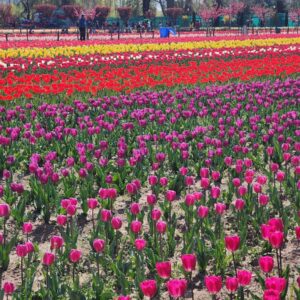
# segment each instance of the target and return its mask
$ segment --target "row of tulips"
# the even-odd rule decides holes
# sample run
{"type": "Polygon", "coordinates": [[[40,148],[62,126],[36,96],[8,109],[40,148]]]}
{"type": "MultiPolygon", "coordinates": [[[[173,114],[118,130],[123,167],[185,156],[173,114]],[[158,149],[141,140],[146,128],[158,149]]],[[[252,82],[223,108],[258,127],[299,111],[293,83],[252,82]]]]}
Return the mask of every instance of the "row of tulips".
{"type": "Polygon", "coordinates": [[[263,77],[284,77],[299,73],[300,61],[299,55],[296,54],[286,55],[282,53],[271,57],[265,56],[250,59],[234,58],[230,60],[210,59],[204,61],[194,60],[182,62],[167,62],[158,64],[131,65],[126,67],[112,68],[109,64],[99,69],[68,70],[64,71],[54,70],[52,74],[22,74],[19,76],[11,72],[5,77],[0,80],[0,100],[12,100],[20,98],[37,98],[45,95],[49,96],[58,95],[62,98],[73,96],[73,97],[87,93],[92,96],[101,95],[107,95],[118,92],[124,92],[129,93],[138,89],[143,89],[192,85],[212,83],[222,83],[235,80],[246,81],[252,80],[263,77]]]}
{"type": "MultiPolygon", "coordinates": [[[[130,35],[128,38],[119,40],[116,39],[112,40],[93,40],[79,41],[73,38],[69,41],[65,40],[55,41],[55,44],[51,41],[47,41],[47,39],[43,39],[39,37],[30,41],[24,41],[20,40],[12,41],[0,40],[0,49],[21,48],[51,48],[55,45],[55,47],[67,47],[90,46],[99,45],[106,44],[104,45],[129,44],[138,44],[136,45],[155,43],[153,44],[175,43],[182,42],[187,43],[195,41],[235,41],[250,40],[249,36],[241,36],[237,35],[233,36],[229,34],[227,35],[211,37],[190,35],[182,36],[172,36],[172,39],[151,38],[135,39],[137,38],[130,39],[130,35]]],[[[280,37],[276,34],[261,34],[259,35],[251,36],[251,40],[262,39],[270,39],[275,40],[280,37]]],[[[281,34],[280,38],[290,39],[288,38],[296,38],[299,36],[296,34],[281,34]]]]}
{"type": "Polygon", "coordinates": [[[196,40],[191,39],[188,41],[181,40],[172,42],[164,42],[164,43],[152,41],[141,44],[139,43],[132,44],[128,43],[118,44],[120,43],[110,44],[98,44],[74,46],[60,46],[48,48],[44,46],[42,48],[34,47],[0,49],[0,59],[21,57],[26,58],[49,57],[53,58],[59,56],[66,56],[66,57],[78,55],[100,54],[105,55],[115,53],[128,53],[126,52],[138,53],[148,51],[161,51],[184,50],[207,49],[218,49],[227,47],[230,48],[253,47],[267,47],[277,45],[284,45],[299,44],[300,40],[299,36],[289,36],[287,37],[268,38],[246,39],[219,39],[215,40],[211,39],[204,39],[196,40]]]}
{"type": "Polygon", "coordinates": [[[285,45],[281,46],[261,47],[230,48],[216,49],[185,50],[132,53],[124,53],[108,55],[102,55],[94,54],[82,56],[61,57],[49,58],[7,58],[3,60],[3,65],[0,65],[0,71],[4,75],[11,71],[18,73],[34,73],[57,70],[72,68],[98,68],[104,65],[110,65],[122,66],[130,64],[155,64],[167,61],[182,61],[199,59],[200,60],[204,60],[210,58],[217,58],[228,59],[234,57],[244,58],[250,59],[251,57],[264,56],[270,57],[275,54],[285,53],[283,55],[298,54],[300,47],[299,45],[285,45]]]}
{"type": "Polygon", "coordinates": [[[195,299],[202,297],[196,293],[207,291],[213,298],[264,299],[282,299],[300,296],[297,285],[298,271],[286,247],[296,247],[299,239],[300,184],[299,99],[300,81],[288,78],[284,81],[243,83],[188,89],[175,92],[139,92],[125,96],[92,99],[87,102],[76,100],[71,104],[39,104],[9,105],[0,107],[0,170],[2,179],[0,187],[0,255],[0,268],[3,290],[8,295],[13,293],[16,299],[74,298],[77,294],[83,299],[124,299],[148,297],[162,299],[168,294],[175,299],[187,295],[188,290],[195,299]],[[45,243],[35,244],[36,224],[43,221],[54,228],[45,243]],[[18,275],[16,282],[6,281],[11,267],[18,275]],[[13,268],[11,258],[14,254],[18,256],[21,264],[13,268]]]}

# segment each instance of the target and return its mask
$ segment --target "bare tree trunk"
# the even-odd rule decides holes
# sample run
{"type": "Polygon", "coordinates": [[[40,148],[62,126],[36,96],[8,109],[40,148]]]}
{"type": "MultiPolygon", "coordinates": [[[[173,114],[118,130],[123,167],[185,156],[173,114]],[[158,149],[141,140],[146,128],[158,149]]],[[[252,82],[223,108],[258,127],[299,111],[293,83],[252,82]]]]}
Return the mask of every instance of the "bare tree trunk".
{"type": "Polygon", "coordinates": [[[175,7],[175,0],[167,0],[167,8],[170,8],[175,7]]]}
{"type": "Polygon", "coordinates": [[[150,1],[152,0],[143,0],[143,14],[146,15],[144,14],[150,10],[150,1]]]}

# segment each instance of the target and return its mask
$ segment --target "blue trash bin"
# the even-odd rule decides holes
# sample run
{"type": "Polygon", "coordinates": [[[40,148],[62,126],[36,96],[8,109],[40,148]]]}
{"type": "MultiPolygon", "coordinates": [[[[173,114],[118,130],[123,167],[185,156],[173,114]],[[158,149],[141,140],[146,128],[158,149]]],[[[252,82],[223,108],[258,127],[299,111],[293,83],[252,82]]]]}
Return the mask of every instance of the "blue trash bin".
{"type": "Polygon", "coordinates": [[[160,36],[161,38],[165,38],[169,37],[169,28],[165,27],[161,27],[160,30],[160,36]]]}

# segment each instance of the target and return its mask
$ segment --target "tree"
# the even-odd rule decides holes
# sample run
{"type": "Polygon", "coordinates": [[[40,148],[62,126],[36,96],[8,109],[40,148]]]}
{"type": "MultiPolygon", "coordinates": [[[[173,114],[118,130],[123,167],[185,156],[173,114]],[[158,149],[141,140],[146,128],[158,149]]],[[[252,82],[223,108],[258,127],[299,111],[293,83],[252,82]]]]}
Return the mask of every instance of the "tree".
{"type": "Polygon", "coordinates": [[[120,17],[124,24],[127,25],[130,17],[131,15],[131,11],[132,11],[130,7],[125,6],[123,7],[118,7],[117,10],[120,17]]]}
{"type": "Polygon", "coordinates": [[[34,6],[35,11],[40,14],[41,20],[44,22],[50,19],[53,13],[57,8],[55,5],[47,4],[38,4],[34,6]]]}
{"type": "Polygon", "coordinates": [[[202,20],[204,20],[207,26],[211,23],[213,26],[215,19],[217,19],[222,14],[222,10],[215,7],[202,7],[199,12],[199,16],[200,16],[202,20]]]}
{"type": "Polygon", "coordinates": [[[149,10],[150,12],[150,4],[151,0],[143,0],[143,13],[144,17],[145,15],[149,10]]]}
{"type": "Polygon", "coordinates": [[[66,17],[68,18],[73,22],[75,22],[77,19],[78,11],[81,11],[82,9],[83,8],[79,5],[63,5],[62,8],[64,12],[66,17]]]}
{"type": "Polygon", "coordinates": [[[33,8],[37,1],[38,0],[21,0],[17,3],[20,5],[21,5],[23,10],[22,13],[25,17],[26,19],[30,20],[32,17],[33,12],[33,8]]]}
{"type": "Polygon", "coordinates": [[[110,7],[104,6],[96,6],[95,8],[96,18],[99,23],[100,26],[102,26],[105,22],[110,12],[110,7]]]}
{"type": "Polygon", "coordinates": [[[8,4],[0,4],[0,26],[6,26],[11,22],[13,18],[12,13],[12,6],[8,4]]]}
{"type": "Polygon", "coordinates": [[[233,17],[237,16],[245,7],[245,4],[241,2],[234,1],[229,3],[229,6],[223,8],[223,14],[229,16],[229,25],[231,28],[231,24],[233,17]]]}
{"type": "Polygon", "coordinates": [[[252,8],[253,13],[260,19],[262,26],[265,26],[266,24],[266,18],[271,16],[272,12],[272,10],[263,6],[259,5],[257,5],[252,8]]]}
{"type": "Polygon", "coordinates": [[[171,25],[176,25],[177,19],[177,18],[183,14],[183,9],[178,7],[174,7],[170,8],[167,8],[166,10],[166,14],[171,21],[171,25]]]}

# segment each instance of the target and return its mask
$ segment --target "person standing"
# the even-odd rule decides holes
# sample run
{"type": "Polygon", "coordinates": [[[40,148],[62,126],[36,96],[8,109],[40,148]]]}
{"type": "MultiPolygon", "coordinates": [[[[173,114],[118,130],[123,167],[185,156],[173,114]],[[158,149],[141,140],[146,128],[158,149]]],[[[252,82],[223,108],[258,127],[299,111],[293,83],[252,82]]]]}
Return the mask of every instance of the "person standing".
{"type": "Polygon", "coordinates": [[[84,41],[86,37],[86,27],[87,25],[86,20],[84,16],[85,15],[82,15],[79,21],[79,25],[80,39],[82,41],[84,41]]]}

